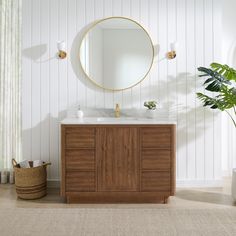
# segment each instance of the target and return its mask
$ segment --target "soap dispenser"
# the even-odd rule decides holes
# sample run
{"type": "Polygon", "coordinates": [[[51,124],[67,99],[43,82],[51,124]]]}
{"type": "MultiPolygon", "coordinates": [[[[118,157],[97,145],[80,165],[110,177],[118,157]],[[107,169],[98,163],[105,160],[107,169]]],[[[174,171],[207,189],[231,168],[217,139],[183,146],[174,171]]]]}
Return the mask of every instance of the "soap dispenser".
{"type": "Polygon", "coordinates": [[[80,109],[80,104],[78,107],[77,113],[77,117],[80,119],[82,119],[84,115],[83,111],[80,109]]]}

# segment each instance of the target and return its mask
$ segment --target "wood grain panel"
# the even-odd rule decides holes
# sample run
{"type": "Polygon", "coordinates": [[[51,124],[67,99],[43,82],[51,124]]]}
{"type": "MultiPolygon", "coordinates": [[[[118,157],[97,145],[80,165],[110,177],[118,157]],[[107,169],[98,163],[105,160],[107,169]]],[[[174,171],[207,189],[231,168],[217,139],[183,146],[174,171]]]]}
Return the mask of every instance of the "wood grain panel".
{"type": "Polygon", "coordinates": [[[167,172],[149,171],[147,172],[142,172],[141,181],[141,191],[170,191],[170,172],[167,172]]]}
{"type": "Polygon", "coordinates": [[[171,144],[171,131],[170,127],[163,127],[159,126],[161,127],[151,127],[141,128],[141,143],[142,147],[147,148],[170,148],[171,144]]]}
{"type": "Polygon", "coordinates": [[[169,150],[147,149],[146,150],[142,150],[141,157],[141,166],[142,170],[170,170],[170,165],[171,151],[169,150]]]}
{"type": "Polygon", "coordinates": [[[94,128],[82,127],[68,127],[66,130],[66,148],[91,148],[95,147],[95,130],[94,128]]]}
{"type": "Polygon", "coordinates": [[[96,184],[95,177],[95,172],[88,172],[86,171],[84,172],[71,171],[66,173],[66,192],[76,192],[95,191],[96,187],[95,182],[96,184]]]}
{"type": "Polygon", "coordinates": [[[132,128],[114,127],[112,128],[109,127],[105,128],[97,128],[97,147],[98,169],[98,187],[99,191],[136,191],[138,188],[139,158],[138,143],[138,128],[132,128]]]}
{"type": "Polygon", "coordinates": [[[67,197],[67,203],[165,203],[168,198],[169,193],[168,191],[166,192],[68,192],[67,197]]]}
{"type": "Polygon", "coordinates": [[[94,170],[95,168],[95,150],[91,149],[90,149],[70,150],[67,149],[65,152],[66,164],[66,170],[94,170]]]}

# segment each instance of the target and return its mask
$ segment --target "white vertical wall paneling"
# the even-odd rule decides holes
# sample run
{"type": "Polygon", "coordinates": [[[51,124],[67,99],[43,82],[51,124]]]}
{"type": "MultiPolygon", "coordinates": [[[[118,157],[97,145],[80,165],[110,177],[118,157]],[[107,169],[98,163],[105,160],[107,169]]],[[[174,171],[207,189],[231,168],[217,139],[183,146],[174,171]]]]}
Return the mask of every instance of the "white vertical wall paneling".
{"type": "MultiPolygon", "coordinates": [[[[131,18],[138,22],[140,22],[141,13],[141,0],[131,0],[131,18]]],[[[140,92],[141,84],[138,84],[138,85],[132,88],[132,108],[140,108],[141,102],[141,96],[140,92]]]]}
{"type": "MultiPolygon", "coordinates": [[[[115,16],[122,16],[122,0],[113,0],[112,5],[112,15],[115,16]]],[[[123,91],[117,91],[115,92],[114,93],[114,103],[113,107],[115,107],[115,104],[120,104],[122,110],[123,106],[123,91]]]]}
{"type": "MultiPolygon", "coordinates": [[[[233,0],[227,0],[227,2],[224,1],[222,4],[222,27],[223,25],[222,32],[223,30],[222,39],[222,52],[223,56],[221,62],[226,63],[235,69],[236,65],[235,54],[233,48],[235,48],[235,10],[236,2],[233,0]]],[[[222,163],[224,167],[224,174],[228,175],[232,175],[232,168],[236,167],[236,137],[235,127],[233,125],[232,121],[226,113],[222,117],[222,144],[223,142],[222,149],[222,163]]]]}
{"type": "Polygon", "coordinates": [[[186,15],[188,23],[186,29],[186,55],[187,79],[186,83],[187,89],[186,93],[187,97],[187,102],[186,106],[187,106],[186,112],[187,116],[186,118],[187,136],[187,177],[190,179],[196,179],[196,155],[195,142],[196,138],[195,137],[196,131],[195,126],[196,128],[196,109],[195,104],[196,96],[195,79],[196,81],[195,72],[196,65],[195,60],[195,41],[196,39],[194,33],[195,32],[194,25],[194,17],[195,11],[194,4],[194,0],[186,1],[186,15]]]}
{"type": "MultiPolygon", "coordinates": [[[[86,9],[85,4],[85,0],[81,0],[83,1],[76,1],[77,6],[76,11],[76,16],[77,18],[76,23],[77,27],[76,31],[77,33],[76,37],[81,32],[86,25],[85,18],[86,18],[86,14],[85,9],[86,9]]],[[[85,107],[86,103],[86,87],[84,82],[85,80],[85,76],[77,69],[79,68],[73,68],[77,70],[77,74],[81,77],[79,78],[81,79],[77,78],[77,100],[79,104],[82,108],[85,107]]]]}
{"type": "MultiPolygon", "coordinates": [[[[123,91],[122,106],[124,108],[131,108],[132,106],[132,89],[128,89],[130,90],[125,90],[123,91]]],[[[131,1],[129,0],[122,0],[121,3],[121,15],[128,18],[132,18],[130,17],[131,9],[131,1]]]]}
{"type": "Polygon", "coordinates": [[[49,152],[50,142],[49,138],[50,136],[49,132],[50,120],[49,116],[50,112],[50,103],[47,101],[50,101],[50,84],[49,65],[48,60],[49,56],[48,44],[49,46],[49,35],[50,31],[48,21],[49,23],[49,9],[50,11],[49,4],[50,2],[46,0],[42,0],[40,6],[40,56],[41,54],[40,61],[40,93],[41,91],[40,97],[41,101],[40,102],[41,121],[40,125],[41,139],[40,143],[41,145],[40,150],[41,148],[41,159],[45,161],[49,161],[49,152]]]}
{"type": "MultiPolygon", "coordinates": [[[[154,45],[154,48],[156,48],[158,43],[158,11],[157,7],[158,1],[154,0],[150,0],[149,5],[149,28],[153,30],[151,30],[149,31],[154,45]]],[[[150,99],[159,100],[156,98],[158,98],[157,79],[158,67],[157,56],[155,52],[155,54],[154,63],[152,68],[151,71],[149,88],[150,92],[150,99]]]]}
{"type": "Polygon", "coordinates": [[[179,0],[177,7],[177,39],[180,44],[179,44],[177,60],[177,76],[178,80],[177,85],[178,102],[177,107],[178,105],[177,124],[177,177],[180,179],[187,179],[187,172],[186,174],[187,167],[187,142],[186,111],[186,55],[186,36],[185,32],[186,28],[186,9],[185,0],[179,0]]]}
{"type": "MultiPolygon", "coordinates": [[[[73,68],[74,67],[70,66],[71,60],[71,56],[69,50],[66,50],[69,52],[67,62],[70,65],[67,65],[68,81],[68,90],[70,91],[68,94],[68,105],[70,106],[68,107],[77,105],[77,83],[78,77],[77,79],[75,72],[74,74],[73,68]]],[[[72,45],[74,39],[76,35],[76,0],[70,0],[69,2],[68,0],[68,5],[67,10],[68,8],[67,15],[68,13],[67,20],[68,18],[67,31],[67,40],[66,40],[68,45],[72,45]]]]}
{"type": "Polygon", "coordinates": [[[168,13],[167,15],[168,2],[164,0],[159,0],[159,13],[158,11],[159,17],[159,32],[160,32],[159,36],[160,50],[160,54],[159,73],[159,85],[158,85],[160,88],[159,93],[159,98],[161,105],[164,109],[168,107],[168,103],[169,95],[167,91],[168,83],[167,85],[168,80],[167,73],[167,67],[168,62],[165,57],[168,50],[169,49],[168,44],[168,13]]]}
{"type": "MultiPolygon", "coordinates": [[[[176,92],[177,82],[178,82],[176,78],[177,74],[176,65],[177,67],[177,57],[176,59],[172,60],[168,60],[167,65],[167,69],[168,89],[168,97],[169,109],[170,111],[173,115],[173,117],[177,117],[177,90],[176,92]]],[[[168,14],[168,20],[167,18],[168,25],[167,30],[168,28],[167,36],[168,34],[168,39],[167,46],[169,51],[170,49],[170,43],[176,42],[177,38],[177,25],[176,4],[176,0],[168,0],[168,10],[167,8],[168,14]]],[[[177,50],[177,56],[178,58],[178,48],[177,50]]]]}
{"type": "MultiPolygon", "coordinates": [[[[114,108],[114,92],[110,91],[107,91],[106,89],[105,94],[105,108],[114,108]]],[[[112,6],[113,8],[113,1],[111,0],[104,0],[104,18],[111,17],[113,13],[112,6]]]]}
{"type": "MultiPolygon", "coordinates": [[[[105,96],[105,90],[103,89],[101,89],[97,87],[95,88],[96,92],[96,108],[101,108],[105,107],[105,99],[104,94],[105,96]]],[[[95,13],[94,11],[94,18],[99,20],[102,19],[103,19],[104,9],[103,0],[96,0],[98,1],[94,1],[95,6],[94,9],[95,13]]]]}
{"type": "Polygon", "coordinates": [[[74,104],[79,104],[83,107],[94,108],[114,108],[115,103],[120,103],[122,108],[143,108],[143,101],[150,99],[157,99],[165,110],[169,110],[171,115],[177,115],[177,176],[179,180],[213,180],[220,177],[220,140],[216,138],[221,134],[219,128],[220,116],[202,108],[202,104],[196,99],[195,91],[203,91],[202,82],[195,74],[197,66],[208,66],[213,60],[220,57],[219,47],[220,42],[218,26],[221,22],[220,15],[220,0],[215,1],[209,0],[147,0],[88,0],[52,0],[48,1],[32,0],[23,0],[23,49],[28,49],[28,54],[23,52],[23,152],[25,158],[50,160],[52,164],[49,174],[49,179],[58,179],[60,166],[59,147],[59,121],[65,117],[67,109],[74,104]],[[147,79],[133,88],[122,92],[111,92],[98,88],[88,81],[78,67],[72,67],[71,62],[79,55],[71,51],[76,36],[80,36],[85,27],[96,19],[113,16],[122,15],[133,19],[141,23],[149,32],[155,45],[159,44],[161,48],[155,59],[153,67],[147,79]],[[67,44],[68,57],[64,60],[59,60],[55,57],[57,50],[56,44],[57,40],[65,40],[67,44]],[[164,56],[169,49],[169,43],[177,40],[179,44],[176,60],[167,61],[164,56]]]}
{"type": "Polygon", "coordinates": [[[59,78],[60,80],[59,71],[59,61],[56,57],[57,49],[57,42],[59,39],[59,4],[57,0],[51,0],[49,3],[50,10],[49,13],[49,37],[49,43],[48,47],[50,57],[49,58],[49,73],[50,77],[49,81],[50,93],[50,98],[49,103],[50,109],[49,120],[50,118],[49,127],[49,136],[50,142],[49,140],[50,146],[49,159],[52,163],[52,166],[49,166],[49,179],[57,179],[59,175],[59,127],[58,123],[59,117],[59,98],[60,94],[59,87],[59,78]]]}
{"type": "MultiPolygon", "coordinates": [[[[96,89],[95,85],[89,81],[89,83],[87,83],[87,107],[95,108],[96,100],[96,92],[95,94],[96,89]]],[[[87,24],[94,22],[95,18],[94,0],[86,0],[86,20],[87,24]]]]}
{"type": "MultiPolygon", "coordinates": [[[[68,107],[69,94],[68,87],[68,59],[59,59],[59,68],[58,66],[59,74],[59,109],[60,113],[59,114],[59,118],[63,118],[64,114],[68,107]]],[[[57,40],[65,40],[67,44],[68,42],[68,13],[68,7],[69,1],[65,0],[59,0],[59,11],[58,20],[59,26],[58,24],[59,30],[59,39],[57,40]]],[[[70,47],[69,45],[66,47],[70,47]]]]}
{"type": "MultiPolygon", "coordinates": [[[[69,99],[68,82],[68,57],[65,61],[65,59],[58,59],[58,83],[59,92],[58,96],[59,100],[58,104],[59,110],[59,121],[65,117],[67,109],[69,106],[69,99]]],[[[68,42],[68,2],[70,1],[64,0],[59,0],[58,17],[58,41],[65,40],[67,44],[68,42]]],[[[59,176],[60,168],[60,158],[57,163],[58,165],[57,176],[59,176]]]]}
{"type": "Polygon", "coordinates": [[[33,0],[31,4],[32,8],[31,9],[31,35],[32,41],[30,47],[32,47],[34,51],[31,55],[32,61],[32,75],[31,73],[32,79],[32,114],[31,112],[32,120],[32,158],[35,159],[41,159],[41,128],[40,130],[41,122],[41,101],[40,97],[41,93],[41,73],[40,66],[41,68],[40,57],[40,15],[41,11],[40,6],[40,1],[36,0],[33,0]]]}
{"type": "Polygon", "coordinates": [[[157,26],[156,24],[157,30],[157,37],[156,54],[157,52],[156,58],[157,70],[158,70],[156,75],[157,79],[156,78],[157,94],[157,101],[160,101],[160,88],[159,84],[160,80],[160,69],[159,71],[160,65],[160,36],[159,38],[160,34],[160,28],[161,20],[159,12],[160,12],[160,5],[159,0],[157,2],[157,6],[156,10],[157,14],[157,26]]]}
{"type": "MultiPolygon", "coordinates": [[[[204,132],[205,122],[204,107],[203,109],[202,104],[197,98],[196,103],[196,141],[195,139],[196,147],[196,178],[199,179],[204,179],[205,173],[205,137],[204,132]]],[[[204,34],[203,30],[204,20],[204,0],[195,0],[195,35],[198,35],[197,40],[195,40],[195,46],[196,73],[197,75],[198,73],[197,68],[204,65],[204,34]]],[[[202,79],[198,78],[198,76],[196,75],[196,92],[204,92],[204,90],[202,86],[202,79]]]]}
{"type": "MultiPolygon", "coordinates": [[[[178,81],[177,70],[177,59],[179,57],[178,52],[178,48],[177,50],[177,57],[176,59],[168,61],[168,69],[167,74],[168,82],[168,86],[169,96],[168,94],[169,100],[169,109],[173,117],[177,118],[177,112],[178,106],[177,101],[178,103],[177,94],[177,85],[178,81]]],[[[167,8],[168,14],[168,48],[170,43],[177,41],[177,9],[176,0],[168,0],[168,10],[167,8]]]]}
{"type": "MultiPolygon", "coordinates": [[[[221,45],[222,40],[222,36],[221,31],[222,33],[221,15],[221,11],[222,7],[221,0],[214,0],[213,3],[212,7],[213,15],[212,23],[213,23],[212,27],[213,33],[213,48],[214,56],[213,61],[221,62],[221,47],[218,45],[221,45]]],[[[217,160],[221,160],[221,139],[222,135],[221,130],[221,112],[215,110],[214,115],[214,159],[217,160]]],[[[220,178],[222,174],[221,166],[221,162],[219,161],[214,161],[214,170],[215,178],[220,178]]],[[[224,158],[223,155],[222,158],[224,158]]]]}
{"type": "MultiPolygon", "coordinates": [[[[206,168],[206,174],[205,178],[210,179],[214,178],[214,161],[215,161],[213,157],[214,151],[214,120],[214,116],[213,112],[209,109],[207,108],[205,111],[205,166],[207,166],[210,168],[206,168]]],[[[213,60],[213,46],[212,17],[212,6],[213,2],[205,0],[205,34],[204,32],[205,38],[205,42],[204,40],[205,48],[205,56],[204,54],[205,62],[205,66],[207,66],[208,67],[213,60]]],[[[205,94],[208,94],[207,90],[205,94]]]]}
{"type": "MultiPolygon", "coordinates": [[[[84,79],[84,83],[85,87],[84,88],[85,92],[84,103],[85,108],[87,108],[87,101],[88,97],[87,93],[87,89],[89,81],[88,82],[86,77],[82,72],[82,76],[84,79]]],[[[84,16],[84,27],[85,27],[89,24],[87,18],[87,7],[88,9],[87,5],[87,1],[85,0],[84,1],[84,13],[85,11],[84,16]]],[[[85,66],[87,66],[86,63],[85,66]]]]}
{"type": "MultiPolygon", "coordinates": [[[[140,0],[140,22],[143,27],[149,32],[150,26],[150,0],[140,0]]],[[[151,99],[150,94],[150,75],[151,74],[147,75],[146,79],[143,80],[140,85],[140,107],[143,108],[143,105],[144,101],[149,100],[151,99]]]]}
{"type": "Polygon", "coordinates": [[[22,135],[22,143],[23,157],[29,159],[33,158],[31,154],[32,150],[32,141],[31,134],[32,136],[31,124],[32,120],[31,117],[32,111],[31,113],[32,104],[31,106],[32,100],[32,95],[31,91],[32,83],[31,78],[32,78],[31,74],[32,70],[31,69],[32,61],[27,52],[28,52],[29,47],[31,47],[31,23],[32,25],[31,18],[31,0],[25,0],[24,3],[22,10],[22,15],[24,16],[22,19],[22,25],[23,23],[22,32],[23,36],[22,45],[23,52],[22,53],[23,60],[22,61],[23,82],[22,83],[22,125],[23,130],[22,135]]]}

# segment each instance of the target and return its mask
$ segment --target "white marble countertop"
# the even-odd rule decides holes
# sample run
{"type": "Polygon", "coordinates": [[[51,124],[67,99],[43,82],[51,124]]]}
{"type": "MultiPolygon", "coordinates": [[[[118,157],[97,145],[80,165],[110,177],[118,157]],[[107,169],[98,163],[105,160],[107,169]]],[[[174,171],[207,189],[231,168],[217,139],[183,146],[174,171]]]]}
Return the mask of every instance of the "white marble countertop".
{"type": "Polygon", "coordinates": [[[153,124],[176,124],[176,122],[175,120],[165,119],[161,120],[159,119],[143,118],[137,117],[139,118],[131,117],[122,117],[118,118],[112,117],[85,117],[81,119],[77,118],[67,118],[61,121],[61,124],[72,124],[89,125],[109,124],[146,124],[144,125],[153,124]]]}

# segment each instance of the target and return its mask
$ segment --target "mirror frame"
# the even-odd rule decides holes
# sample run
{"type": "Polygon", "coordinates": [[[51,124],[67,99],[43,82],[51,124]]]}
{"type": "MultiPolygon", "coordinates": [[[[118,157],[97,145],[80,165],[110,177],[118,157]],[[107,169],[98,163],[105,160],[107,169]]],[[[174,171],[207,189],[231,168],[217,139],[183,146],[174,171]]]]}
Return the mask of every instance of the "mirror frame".
{"type": "Polygon", "coordinates": [[[154,59],[154,46],[151,38],[148,32],[147,31],[141,24],[134,20],[130,18],[121,16],[111,16],[113,17],[109,17],[98,20],[91,24],[85,32],[80,43],[79,50],[79,63],[82,70],[87,79],[89,79],[92,83],[101,88],[105,90],[112,91],[123,91],[131,88],[137,85],[143,81],[146,78],[150,71],[153,65],[154,59]],[[106,20],[113,19],[115,18],[116,19],[125,19],[131,21],[139,26],[146,34],[147,35],[151,45],[152,51],[152,57],[150,66],[147,71],[145,75],[136,83],[128,87],[120,89],[115,89],[103,87],[104,86],[100,85],[86,73],[82,65],[81,59],[80,56],[82,45],[82,43],[85,38],[89,32],[93,28],[98,24],[106,20]]]}

